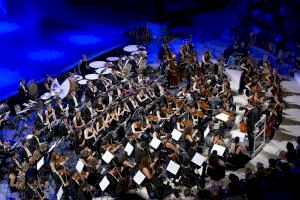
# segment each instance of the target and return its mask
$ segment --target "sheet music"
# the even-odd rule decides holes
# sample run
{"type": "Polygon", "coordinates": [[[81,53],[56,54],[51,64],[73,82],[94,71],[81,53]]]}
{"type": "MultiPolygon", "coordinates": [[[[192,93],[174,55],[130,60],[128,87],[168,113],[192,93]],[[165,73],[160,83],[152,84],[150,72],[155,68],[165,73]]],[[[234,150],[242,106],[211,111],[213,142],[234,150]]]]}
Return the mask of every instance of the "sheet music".
{"type": "Polygon", "coordinates": [[[125,147],[124,151],[127,152],[127,155],[130,156],[134,149],[134,147],[128,142],[125,147]]]}
{"type": "Polygon", "coordinates": [[[209,124],[204,132],[204,139],[209,133],[210,131],[209,124]]]}
{"type": "Polygon", "coordinates": [[[81,173],[84,167],[84,163],[79,159],[76,165],[76,168],[79,173],[81,173]]]}
{"type": "Polygon", "coordinates": [[[214,144],[212,149],[211,152],[212,153],[215,149],[217,151],[217,155],[222,156],[223,156],[224,153],[226,148],[217,144],[214,144]]]}
{"type": "Polygon", "coordinates": [[[28,140],[32,138],[33,136],[33,134],[28,134],[30,135],[27,135],[26,139],[28,139],[28,140]]]}
{"type": "Polygon", "coordinates": [[[106,188],[107,188],[110,183],[106,176],[104,176],[104,177],[99,184],[100,187],[103,192],[106,188]]]}
{"type": "Polygon", "coordinates": [[[229,118],[229,115],[228,115],[224,113],[219,113],[221,114],[216,115],[216,118],[222,121],[227,122],[229,118]]]}
{"type": "Polygon", "coordinates": [[[44,162],[44,157],[43,157],[38,161],[37,166],[37,170],[38,170],[43,166],[44,162]]]}
{"type": "Polygon", "coordinates": [[[202,166],[203,162],[207,159],[206,158],[197,152],[196,152],[194,156],[191,161],[199,166],[202,166]]]}
{"type": "Polygon", "coordinates": [[[57,143],[56,141],[50,148],[48,151],[49,154],[56,146],[56,142],[57,143]]]}
{"type": "Polygon", "coordinates": [[[167,167],[167,171],[171,172],[172,174],[176,175],[180,167],[180,165],[179,165],[173,161],[171,160],[168,165],[167,167]]]}
{"type": "Polygon", "coordinates": [[[150,146],[154,148],[155,149],[157,149],[161,143],[161,140],[160,140],[155,137],[154,136],[150,143],[150,146]]]}
{"type": "Polygon", "coordinates": [[[239,137],[240,142],[243,142],[245,138],[245,133],[242,132],[238,130],[235,130],[231,131],[232,138],[239,137]]]}
{"type": "Polygon", "coordinates": [[[108,165],[114,157],[114,155],[107,150],[103,155],[102,158],[108,165]]]}
{"type": "Polygon", "coordinates": [[[176,129],[174,129],[171,134],[173,139],[177,141],[179,140],[182,134],[182,132],[181,132],[176,129]]]}
{"type": "Polygon", "coordinates": [[[58,191],[57,194],[57,200],[60,200],[63,194],[63,187],[61,186],[58,191]]]}
{"type": "Polygon", "coordinates": [[[139,170],[135,175],[133,178],[134,181],[139,185],[143,182],[146,177],[143,173],[139,170]]]}

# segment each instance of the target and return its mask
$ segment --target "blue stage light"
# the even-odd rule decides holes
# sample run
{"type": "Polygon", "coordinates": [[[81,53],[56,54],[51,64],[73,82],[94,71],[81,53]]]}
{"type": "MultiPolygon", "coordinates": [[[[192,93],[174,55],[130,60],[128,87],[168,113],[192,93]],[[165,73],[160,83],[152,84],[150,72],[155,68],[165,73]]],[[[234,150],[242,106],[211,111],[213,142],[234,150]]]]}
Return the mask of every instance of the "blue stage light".
{"type": "Polygon", "coordinates": [[[68,37],[70,38],[68,38],[70,42],[78,45],[85,45],[96,44],[102,41],[101,40],[100,38],[93,35],[85,35],[81,34],[79,35],[72,35],[68,37]]]}
{"type": "Polygon", "coordinates": [[[0,22],[0,35],[2,34],[9,33],[13,32],[19,29],[21,27],[18,25],[13,23],[5,22],[0,22]]]}
{"type": "Polygon", "coordinates": [[[44,49],[46,50],[42,50],[30,52],[27,54],[27,58],[31,60],[40,61],[53,60],[61,58],[63,56],[64,52],[58,51],[51,49],[44,49]]]}

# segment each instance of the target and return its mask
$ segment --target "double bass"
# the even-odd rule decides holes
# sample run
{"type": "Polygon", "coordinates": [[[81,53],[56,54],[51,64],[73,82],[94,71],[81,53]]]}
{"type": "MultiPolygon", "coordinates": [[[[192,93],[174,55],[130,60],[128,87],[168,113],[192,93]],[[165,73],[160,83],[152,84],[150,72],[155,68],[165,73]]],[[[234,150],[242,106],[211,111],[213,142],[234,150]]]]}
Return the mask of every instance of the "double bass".
{"type": "Polygon", "coordinates": [[[167,59],[167,69],[166,67],[168,78],[169,84],[173,86],[177,85],[180,81],[180,76],[178,72],[177,71],[177,63],[175,57],[175,55],[171,55],[173,56],[169,59],[167,59]]]}

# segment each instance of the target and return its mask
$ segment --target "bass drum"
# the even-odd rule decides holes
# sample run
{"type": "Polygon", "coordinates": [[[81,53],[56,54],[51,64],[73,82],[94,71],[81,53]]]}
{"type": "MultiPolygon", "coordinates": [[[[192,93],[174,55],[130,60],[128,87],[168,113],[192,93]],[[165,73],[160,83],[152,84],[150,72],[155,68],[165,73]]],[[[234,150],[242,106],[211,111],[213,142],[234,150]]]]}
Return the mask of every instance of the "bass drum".
{"type": "Polygon", "coordinates": [[[38,88],[38,84],[34,81],[30,81],[32,82],[29,82],[27,86],[28,88],[28,94],[29,98],[34,99],[38,96],[39,91],[38,88]]]}

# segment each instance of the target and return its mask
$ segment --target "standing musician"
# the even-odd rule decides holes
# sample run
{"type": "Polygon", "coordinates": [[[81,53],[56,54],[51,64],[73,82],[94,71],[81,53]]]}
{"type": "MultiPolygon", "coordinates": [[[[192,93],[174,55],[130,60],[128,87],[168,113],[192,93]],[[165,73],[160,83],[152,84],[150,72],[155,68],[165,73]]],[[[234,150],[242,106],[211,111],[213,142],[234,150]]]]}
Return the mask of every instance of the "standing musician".
{"type": "Polygon", "coordinates": [[[25,84],[26,84],[25,81],[25,79],[23,78],[21,78],[19,83],[18,90],[18,102],[21,108],[25,108],[24,107],[23,103],[27,103],[29,99],[28,93],[28,89],[25,84]]]}
{"type": "Polygon", "coordinates": [[[87,63],[87,59],[85,54],[82,54],[82,57],[79,63],[78,68],[78,72],[83,75],[87,74],[89,69],[87,63]]]}

